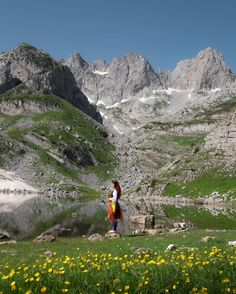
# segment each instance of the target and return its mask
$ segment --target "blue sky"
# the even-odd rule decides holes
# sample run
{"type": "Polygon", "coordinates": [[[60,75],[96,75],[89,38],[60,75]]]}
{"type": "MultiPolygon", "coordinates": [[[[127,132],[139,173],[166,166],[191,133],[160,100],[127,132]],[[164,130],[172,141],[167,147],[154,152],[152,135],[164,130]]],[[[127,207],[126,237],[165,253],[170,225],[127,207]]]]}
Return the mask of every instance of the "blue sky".
{"type": "Polygon", "coordinates": [[[126,55],[130,51],[134,51],[146,57],[151,63],[154,69],[158,68],[173,69],[178,61],[194,57],[199,51],[207,47],[218,48],[223,54],[227,63],[234,72],[236,72],[236,0],[2,0],[0,10],[0,50],[9,51],[22,42],[26,42],[43,49],[56,58],[67,58],[72,52],[80,52],[83,58],[89,61],[104,59],[110,63],[114,56],[126,55]]]}

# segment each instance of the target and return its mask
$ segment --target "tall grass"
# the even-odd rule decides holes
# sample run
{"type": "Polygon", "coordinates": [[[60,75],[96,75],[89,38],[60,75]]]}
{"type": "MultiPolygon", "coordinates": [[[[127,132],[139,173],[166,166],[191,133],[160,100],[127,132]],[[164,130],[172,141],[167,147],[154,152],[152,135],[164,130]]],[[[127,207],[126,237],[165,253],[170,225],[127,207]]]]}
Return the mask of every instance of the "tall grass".
{"type": "Polygon", "coordinates": [[[192,232],[184,236],[166,236],[166,238],[148,237],[123,238],[119,240],[104,240],[91,243],[87,240],[81,239],[61,239],[53,244],[43,245],[24,242],[9,246],[3,246],[3,250],[10,250],[12,256],[1,253],[0,277],[1,281],[0,290],[4,293],[10,293],[11,291],[27,293],[228,293],[236,293],[236,267],[235,248],[226,248],[226,241],[233,236],[235,232],[221,233],[216,233],[217,238],[209,243],[203,243],[198,239],[204,236],[204,232],[192,232]],[[175,243],[179,248],[173,252],[165,252],[165,247],[170,243],[175,243]],[[150,252],[135,253],[136,247],[147,247],[150,252]],[[43,253],[46,249],[52,252],[52,257],[45,257],[43,253]]]}

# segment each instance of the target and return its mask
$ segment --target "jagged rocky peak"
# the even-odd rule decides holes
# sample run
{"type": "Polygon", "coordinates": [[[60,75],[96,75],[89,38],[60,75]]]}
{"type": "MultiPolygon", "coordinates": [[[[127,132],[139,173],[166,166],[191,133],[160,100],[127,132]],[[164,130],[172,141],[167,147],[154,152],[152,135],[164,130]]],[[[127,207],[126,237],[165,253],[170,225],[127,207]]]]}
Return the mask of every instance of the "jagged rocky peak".
{"type": "Polygon", "coordinates": [[[128,97],[133,96],[140,91],[154,84],[156,88],[161,88],[162,86],[161,82],[159,78],[154,71],[147,59],[137,53],[131,52],[126,56],[129,71],[128,75],[128,79],[126,87],[124,94],[128,97]]]}
{"type": "Polygon", "coordinates": [[[92,102],[97,103],[100,101],[106,105],[109,106],[121,101],[138,95],[142,97],[149,87],[152,86],[155,88],[162,88],[162,84],[159,77],[154,71],[147,59],[134,52],[130,52],[126,56],[114,57],[110,66],[105,60],[99,60],[89,64],[89,67],[85,69],[77,67],[72,64],[66,63],[71,69],[76,79],[77,84],[90,99],[92,102]]]}
{"type": "Polygon", "coordinates": [[[185,60],[178,63],[176,68],[171,74],[170,86],[174,88],[181,89],[192,89],[196,90],[203,89],[209,89],[220,88],[230,83],[235,79],[230,69],[226,64],[223,56],[221,52],[216,49],[211,48],[207,48],[201,51],[196,57],[190,60],[185,60]]]}
{"type": "Polygon", "coordinates": [[[95,73],[106,73],[109,66],[109,64],[104,60],[97,60],[95,61],[94,61],[89,64],[89,68],[91,71],[95,71],[95,73]]]}
{"type": "Polygon", "coordinates": [[[83,87],[82,86],[83,78],[85,72],[88,68],[89,64],[81,57],[80,53],[76,52],[69,56],[69,58],[63,63],[64,65],[69,67],[71,70],[76,80],[76,82],[79,88],[83,87]]]}
{"type": "Polygon", "coordinates": [[[77,85],[74,77],[69,67],[65,66],[51,58],[49,54],[46,53],[42,50],[34,47],[28,44],[23,43],[10,52],[0,57],[0,94],[12,88],[21,83],[25,84],[32,92],[40,92],[46,94],[51,93],[61,97],[69,101],[73,104],[92,117],[100,122],[102,121],[101,117],[94,106],[90,105],[85,95],[80,90],[77,85]]]}
{"type": "Polygon", "coordinates": [[[67,60],[65,61],[65,65],[69,66],[70,67],[75,67],[80,68],[80,67],[84,69],[88,68],[89,65],[88,64],[81,56],[80,53],[76,52],[76,53],[71,54],[67,60]]]}

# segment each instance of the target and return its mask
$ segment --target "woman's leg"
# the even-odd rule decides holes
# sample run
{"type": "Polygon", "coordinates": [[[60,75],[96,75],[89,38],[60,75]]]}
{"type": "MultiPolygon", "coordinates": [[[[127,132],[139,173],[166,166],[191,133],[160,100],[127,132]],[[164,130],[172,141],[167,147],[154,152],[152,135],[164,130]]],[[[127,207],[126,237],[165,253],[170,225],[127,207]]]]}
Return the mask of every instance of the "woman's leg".
{"type": "Polygon", "coordinates": [[[117,220],[114,220],[112,226],[112,228],[115,232],[117,228],[117,220]]]}

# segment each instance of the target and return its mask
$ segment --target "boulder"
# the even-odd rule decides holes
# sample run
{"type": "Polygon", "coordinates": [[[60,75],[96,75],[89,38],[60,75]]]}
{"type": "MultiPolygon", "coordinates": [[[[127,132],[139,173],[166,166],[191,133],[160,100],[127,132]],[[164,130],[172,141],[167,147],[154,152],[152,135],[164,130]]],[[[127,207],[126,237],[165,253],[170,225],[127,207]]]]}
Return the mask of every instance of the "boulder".
{"type": "Polygon", "coordinates": [[[130,225],[134,230],[137,229],[143,230],[148,229],[153,229],[155,224],[155,220],[154,215],[138,215],[134,216],[131,216],[130,219],[130,225]]]}
{"type": "Polygon", "coordinates": [[[228,244],[230,246],[236,246],[236,241],[229,241],[228,244]]]}
{"type": "Polygon", "coordinates": [[[147,229],[146,232],[148,235],[152,235],[152,236],[162,232],[161,230],[155,229],[147,229]]]}
{"type": "Polygon", "coordinates": [[[36,237],[33,241],[33,242],[38,243],[48,242],[52,242],[56,240],[56,237],[50,233],[42,233],[42,234],[36,237]]]}
{"type": "Polygon", "coordinates": [[[119,232],[109,231],[105,234],[106,239],[107,238],[120,238],[121,236],[121,234],[119,232]]]}
{"type": "Polygon", "coordinates": [[[0,241],[10,239],[10,237],[9,233],[3,230],[0,230],[0,241]]]}
{"type": "Polygon", "coordinates": [[[175,251],[177,248],[178,247],[174,244],[169,244],[166,249],[166,251],[175,251]]]}
{"type": "Polygon", "coordinates": [[[174,234],[175,233],[179,233],[188,231],[188,229],[176,228],[172,228],[174,229],[170,229],[169,232],[174,234]]]}
{"type": "Polygon", "coordinates": [[[48,258],[51,258],[53,255],[52,251],[48,250],[44,252],[44,256],[48,258]]]}
{"type": "Polygon", "coordinates": [[[99,241],[103,239],[103,236],[102,235],[98,233],[93,233],[95,234],[90,235],[88,239],[90,241],[99,241]]]}
{"type": "Polygon", "coordinates": [[[215,239],[215,237],[210,236],[206,236],[202,238],[201,241],[206,243],[211,241],[215,239]]]}
{"type": "Polygon", "coordinates": [[[135,250],[136,255],[137,254],[139,254],[152,253],[152,249],[144,247],[142,247],[135,250]]]}
{"type": "Polygon", "coordinates": [[[186,223],[184,222],[178,222],[173,224],[174,228],[186,229],[186,223]]]}

